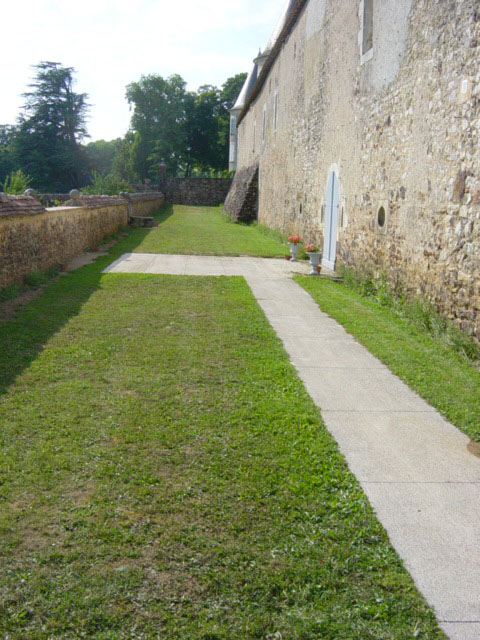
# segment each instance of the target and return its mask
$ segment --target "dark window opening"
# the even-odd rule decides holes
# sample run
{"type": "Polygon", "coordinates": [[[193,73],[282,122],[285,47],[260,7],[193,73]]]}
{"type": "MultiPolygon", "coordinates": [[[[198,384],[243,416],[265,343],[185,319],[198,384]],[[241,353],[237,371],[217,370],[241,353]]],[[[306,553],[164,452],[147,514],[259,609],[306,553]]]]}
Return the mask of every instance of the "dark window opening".
{"type": "Polygon", "coordinates": [[[363,27],[362,50],[362,55],[365,55],[373,46],[373,0],[364,0],[363,19],[363,27]]]}
{"type": "Polygon", "coordinates": [[[385,210],[383,206],[381,206],[378,211],[377,217],[378,227],[383,228],[385,224],[385,220],[386,218],[385,214],[385,210]]]}

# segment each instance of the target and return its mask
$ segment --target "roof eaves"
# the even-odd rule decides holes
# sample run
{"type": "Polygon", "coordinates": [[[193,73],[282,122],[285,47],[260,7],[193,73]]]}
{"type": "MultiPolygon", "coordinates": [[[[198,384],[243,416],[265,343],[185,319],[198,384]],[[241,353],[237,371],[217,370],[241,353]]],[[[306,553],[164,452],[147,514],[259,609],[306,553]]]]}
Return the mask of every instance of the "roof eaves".
{"type": "Polygon", "coordinates": [[[257,96],[262,88],[273,65],[280,52],[283,45],[297,21],[302,11],[308,0],[297,0],[293,6],[277,39],[266,60],[254,86],[253,86],[246,99],[243,107],[238,117],[237,126],[246,115],[250,106],[257,96]]]}

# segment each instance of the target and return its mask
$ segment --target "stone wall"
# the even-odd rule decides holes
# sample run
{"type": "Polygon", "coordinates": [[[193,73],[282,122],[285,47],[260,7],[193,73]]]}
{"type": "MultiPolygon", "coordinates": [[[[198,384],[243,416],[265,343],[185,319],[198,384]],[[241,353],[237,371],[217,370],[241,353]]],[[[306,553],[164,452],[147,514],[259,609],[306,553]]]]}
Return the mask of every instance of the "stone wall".
{"type": "Polygon", "coordinates": [[[258,211],[258,166],[255,166],[242,169],[237,171],[225,202],[224,208],[234,221],[241,222],[251,222],[257,219],[258,211]]]}
{"type": "Polygon", "coordinates": [[[478,66],[480,51],[480,9],[476,0],[374,0],[373,47],[367,54],[361,50],[363,1],[309,0],[285,42],[258,94],[239,120],[239,171],[259,164],[259,221],[288,233],[299,233],[307,240],[323,241],[327,182],[332,171],[336,172],[340,187],[336,240],[337,262],[378,275],[385,274],[391,284],[400,284],[413,294],[424,295],[467,330],[480,337],[480,77],[478,66]]]}
{"type": "Polygon", "coordinates": [[[159,186],[164,193],[167,202],[174,204],[213,206],[224,203],[232,181],[230,178],[204,178],[190,177],[186,178],[170,177],[166,177],[164,183],[159,186]]]}
{"type": "MultiPolygon", "coordinates": [[[[69,260],[89,247],[98,246],[105,236],[116,232],[120,226],[127,225],[129,205],[125,199],[116,197],[102,197],[101,201],[97,196],[88,197],[83,206],[44,208],[36,199],[23,196],[6,196],[0,193],[0,289],[12,283],[20,283],[25,275],[32,272],[43,271],[53,266],[66,264],[69,260]]],[[[156,198],[144,199],[131,203],[132,215],[147,215],[163,204],[163,195],[158,193],[156,198]]]]}

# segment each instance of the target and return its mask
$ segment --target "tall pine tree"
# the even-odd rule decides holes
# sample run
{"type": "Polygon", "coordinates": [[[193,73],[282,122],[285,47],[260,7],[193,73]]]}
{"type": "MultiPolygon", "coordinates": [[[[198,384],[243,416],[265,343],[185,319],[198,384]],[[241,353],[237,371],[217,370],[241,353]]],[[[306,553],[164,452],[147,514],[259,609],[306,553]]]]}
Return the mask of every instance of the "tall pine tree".
{"type": "Polygon", "coordinates": [[[87,95],[74,92],[73,68],[63,67],[59,63],[45,61],[35,66],[36,74],[33,82],[29,85],[30,91],[23,94],[25,102],[14,140],[14,149],[17,165],[31,177],[32,184],[35,188],[48,191],[66,191],[81,184],[87,163],[85,152],[79,143],[87,134],[86,125],[86,116],[88,108],[87,95]]]}

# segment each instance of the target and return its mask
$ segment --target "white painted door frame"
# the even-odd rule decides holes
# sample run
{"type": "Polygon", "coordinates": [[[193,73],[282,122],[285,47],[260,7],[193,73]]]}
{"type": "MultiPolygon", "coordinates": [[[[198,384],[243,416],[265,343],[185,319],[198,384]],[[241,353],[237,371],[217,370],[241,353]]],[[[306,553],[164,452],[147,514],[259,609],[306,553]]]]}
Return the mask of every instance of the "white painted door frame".
{"type": "Polygon", "coordinates": [[[336,258],[336,249],[337,229],[339,198],[339,189],[338,170],[335,164],[330,169],[328,178],[326,194],[325,207],[324,232],[324,241],[322,259],[322,265],[334,271],[336,258]]]}

